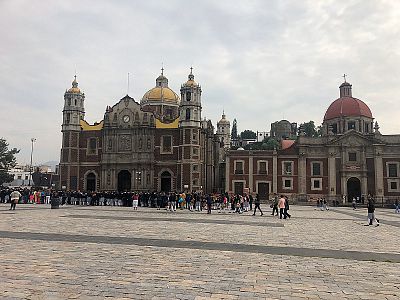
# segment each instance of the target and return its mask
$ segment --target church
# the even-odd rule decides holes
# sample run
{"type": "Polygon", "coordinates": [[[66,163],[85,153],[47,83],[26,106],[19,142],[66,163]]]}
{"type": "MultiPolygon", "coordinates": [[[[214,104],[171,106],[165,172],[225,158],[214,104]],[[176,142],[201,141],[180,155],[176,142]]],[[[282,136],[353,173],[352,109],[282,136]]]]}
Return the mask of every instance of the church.
{"type": "Polygon", "coordinates": [[[127,95],[112,106],[107,106],[102,121],[91,125],[85,119],[85,94],[79,89],[76,75],[71,87],[64,93],[64,102],[62,128],[62,143],[60,163],[60,187],[66,190],[77,191],[110,191],[114,190],[125,191],[199,191],[210,193],[221,189],[225,182],[225,173],[223,165],[224,155],[230,144],[230,124],[224,114],[218,123],[216,133],[212,121],[202,118],[202,88],[194,79],[192,67],[187,79],[181,86],[179,95],[170,88],[163,69],[156,79],[154,87],[145,93],[140,102],[127,95]]]}
{"type": "Polygon", "coordinates": [[[299,134],[292,139],[281,139],[281,148],[273,150],[229,150],[226,159],[226,178],[225,189],[237,193],[247,191],[259,194],[262,199],[267,199],[276,193],[291,196],[302,202],[324,197],[330,200],[351,202],[353,198],[361,200],[370,195],[383,202],[390,202],[400,196],[400,135],[384,135],[380,133],[378,123],[374,120],[372,112],[365,102],[354,97],[352,93],[352,85],[345,80],[339,87],[340,93],[339,97],[330,104],[323,118],[321,137],[310,137],[306,136],[303,129],[299,127],[299,134]]]}

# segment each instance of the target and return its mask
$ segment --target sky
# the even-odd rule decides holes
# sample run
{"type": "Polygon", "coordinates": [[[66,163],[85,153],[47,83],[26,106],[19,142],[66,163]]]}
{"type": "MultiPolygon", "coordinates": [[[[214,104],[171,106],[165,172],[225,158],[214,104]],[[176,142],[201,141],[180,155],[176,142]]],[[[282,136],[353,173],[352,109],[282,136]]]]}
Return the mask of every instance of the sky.
{"type": "Polygon", "coordinates": [[[223,111],[231,122],[236,118],[239,132],[248,129],[255,131],[269,131],[271,122],[283,119],[299,123],[313,121],[319,126],[330,103],[339,97],[339,86],[343,81],[343,74],[347,74],[347,81],[353,85],[353,96],[367,103],[383,134],[399,134],[400,94],[400,0],[320,0],[300,1],[296,0],[240,1],[211,0],[185,1],[181,0],[111,1],[0,0],[0,137],[5,138],[11,146],[20,149],[17,159],[22,164],[30,162],[31,138],[35,138],[33,164],[59,160],[61,144],[61,128],[64,91],[69,88],[76,72],[78,82],[85,95],[86,120],[90,123],[102,120],[107,105],[112,106],[128,93],[127,74],[130,74],[129,95],[139,102],[145,92],[153,87],[163,64],[171,88],[179,94],[180,85],[185,82],[192,65],[195,79],[202,87],[202,116],[212,120],[215,127],[223,111]]]}

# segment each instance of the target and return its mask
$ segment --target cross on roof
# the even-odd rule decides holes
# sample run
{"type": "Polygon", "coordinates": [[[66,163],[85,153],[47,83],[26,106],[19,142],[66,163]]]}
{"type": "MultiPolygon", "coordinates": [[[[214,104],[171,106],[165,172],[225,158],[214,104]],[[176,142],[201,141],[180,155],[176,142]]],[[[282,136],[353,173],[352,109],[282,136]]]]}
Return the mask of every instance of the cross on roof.
{"type": "Polygon", "coordinates": [[[344,74],[342,77],[344,78],[344,82],[346,82],[346,76],[348,75],[344,74]]]}

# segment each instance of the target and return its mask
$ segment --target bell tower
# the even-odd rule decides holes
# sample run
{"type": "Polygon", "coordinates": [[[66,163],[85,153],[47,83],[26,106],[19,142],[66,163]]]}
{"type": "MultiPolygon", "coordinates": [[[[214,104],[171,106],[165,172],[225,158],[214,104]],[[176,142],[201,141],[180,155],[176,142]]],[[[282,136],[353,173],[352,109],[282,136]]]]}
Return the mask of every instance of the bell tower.
{"type": "Polygon", "coordinates": [[[73,131],[80,131],[80,120],[83,120],[85,115],[84,104],[85,97],[84,93],[82,93],[78,87],[78,83],[76,80],[76,74],[72,83],[71,88],[65,92],[64,97],[63,119],[62,128],[62,132],[70,130],[73,131]]]}
{"type": "Polygon", "coordinates": [[[200,121],[201,123],[201,93],[202,91],[200,86],[194,80],[193,69],[191,66],[190,70],[190,74],[188,76],[188,81],[182,85],[180,90],[181,94],[180,114],[180,118],[179,122],[181,127],[189,126],[190,127],[196,127],[200,128],[201,126],[200,121]]]}
{"type": "Polygon", "coordinates": [[[64,93],[64,102],[62,128],[62,144],[60,162],[60,188],[73,191],[79,189],[79,143],[81,127],[80,124],[80,120],[83,120],[85,115],[84,104],[85,96],[78,87],[78,83],[75,77],[72,83],[72,87],[64,93]]]}
{"type": "Polygon", "coordinates": [[[180,113],[179,121],[180,141],[179,161],[180,167],[180,188],[185,191],[197,191],[202,190],[205,185],[202,181],[204,172],[204,153],[201,153],[201,146],[204,141],[202,134],[201,109],[201,93],[202,91],[200,85],[194,81],[193,68],[190,68],[190,73],[188,76],[188,80],[182,85],[180,90],[181,94],[181,101],[179,109],[180,113]]]}

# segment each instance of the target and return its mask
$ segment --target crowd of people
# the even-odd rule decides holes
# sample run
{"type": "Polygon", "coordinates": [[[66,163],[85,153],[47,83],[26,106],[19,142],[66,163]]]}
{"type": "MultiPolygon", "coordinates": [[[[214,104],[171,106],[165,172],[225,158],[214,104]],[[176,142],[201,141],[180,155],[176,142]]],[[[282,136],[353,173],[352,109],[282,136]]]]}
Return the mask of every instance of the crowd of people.
{"type": "MultiPolygon", "coordinates": [[[[257,209],[262,216],[264,214],[260,206],[261,202],[259,198],[258,194],[250,194],[244,193],[243,195],[226,193],[214,194],[206,194],[198,192],[127,192],[112,191],[96,192],[68,191],[63,191],[31,189],[16,189],[2,188],[0,191],[0,203],[11,203],[10,211],[15,209],[17,203],[43,204],[49,204],[55,201],[60,205],[97,206],[119,206],[132,207],[136,210],[140,207],[150,207],[158,209],[165,209],[169,211],[174,212],[179,209],[199,212],[205,210],[209,214],[214,210],[221,212],[227,211],[241,214],[252,211],[255,216],[257,209]]],[[[274,194],[270,201],[271,214],[282,219],[290,218],[289,209],[289,200],[287,196],[274,194]]],[[[379,226],[379,220],[374,217],[375,205],[372,196],[367,197],[368,218],[371,224],[375,220],[379,226]]],[[[324,198],[317,198],[317,209],[324,210],[329,210],[328,201],[324,198]]],[[[400,207],[399,200],[395,200],[395,213],[400,213],[400,207]]],[[[355,201],[352,201],[353,210],[355,208],[355,201]]],[[[333,205],[339,206],[334,200],[333,205]]]]}

